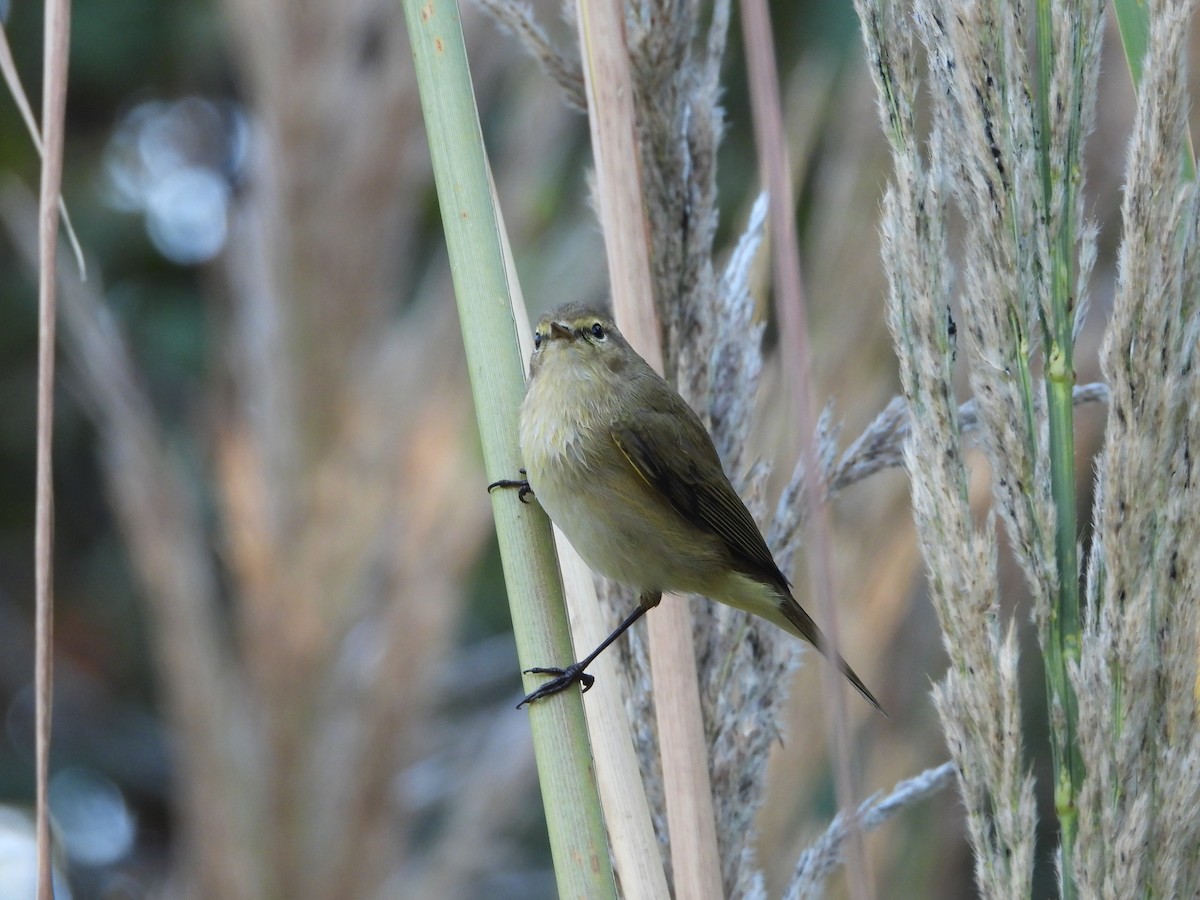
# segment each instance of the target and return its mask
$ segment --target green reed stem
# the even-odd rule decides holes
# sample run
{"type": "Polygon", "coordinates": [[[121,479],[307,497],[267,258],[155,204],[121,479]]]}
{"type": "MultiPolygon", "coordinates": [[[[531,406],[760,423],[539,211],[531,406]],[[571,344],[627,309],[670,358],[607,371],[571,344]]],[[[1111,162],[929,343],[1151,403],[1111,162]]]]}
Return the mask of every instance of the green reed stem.
{"type": "MultiPolygon", "coordinates": [[[[517,436],[518,407],[524,392],[523,370],[509,297],[508,280],[456,0],[403,0],[447,243],[488,479],[514,478],[521,464],[517,436]]],[[[616,892],[580,693],[568,691],[533,704],[528,710],[559,896],[574,898],[615,898],[616,892]]],[[[574,658],[549,521],[536,505],[521,504],[513,491],[497,491],[492,502],[521,667],[574,658]]]]}

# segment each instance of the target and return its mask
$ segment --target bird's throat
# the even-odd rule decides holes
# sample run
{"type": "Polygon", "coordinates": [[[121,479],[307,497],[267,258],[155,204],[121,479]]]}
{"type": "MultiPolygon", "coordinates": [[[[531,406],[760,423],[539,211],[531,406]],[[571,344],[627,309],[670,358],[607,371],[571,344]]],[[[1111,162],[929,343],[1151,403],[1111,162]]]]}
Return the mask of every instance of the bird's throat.
{"type": "Polygon", "coordinates": [[[581,359],[574,346],[557,346],[544,355],[528,387],[521,415],[521,444],[523,456],[532,478],[549,466],[560,467],[584,464],[595,440],[605,440],[615,415],[615,397],[610,380],[594,367],[603,364],[581,359]]]}

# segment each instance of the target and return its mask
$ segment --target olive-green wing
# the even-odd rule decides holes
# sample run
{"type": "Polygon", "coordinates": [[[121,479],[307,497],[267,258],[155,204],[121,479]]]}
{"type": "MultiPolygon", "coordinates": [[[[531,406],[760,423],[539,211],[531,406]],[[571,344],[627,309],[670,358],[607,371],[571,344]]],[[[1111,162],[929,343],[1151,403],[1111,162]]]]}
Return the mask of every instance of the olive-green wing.
{"type": "MultiPolygon", "coordinates": [[[[641,411],[637,417],[616,422],[610,431],[613,441],[643,481],[658,492],[688,521],[720,538],[729,551],[733,565],[741,571],[770,583],[780,591],[780,611],[797,632],[824,653],[829,653],[827,642],[819,628],[793,597],[786,578],[779,569],[750,513],[724,474],[717,451],[698,416],[671,390],[639,391],[636,378],[631,383],[635,397],[630,407],[641,411]]],[[[841,656],[833,653],[837,666],[868,701],[882,712],[879,702],[841,656]]]]}
{"type": "Polygon", "coordinates": [[[719,537],[727,547],[736,566],[746,572],[773,583],[787,591],[787,581],[778,568],[753,518],[725,475],[714,445],[696,414],[680,399],[668,410],[645,410],[639,417],[615,423],[611,430],[612,439],[641,478],[664,497],[683,516],[694,525],[719,537]]]}

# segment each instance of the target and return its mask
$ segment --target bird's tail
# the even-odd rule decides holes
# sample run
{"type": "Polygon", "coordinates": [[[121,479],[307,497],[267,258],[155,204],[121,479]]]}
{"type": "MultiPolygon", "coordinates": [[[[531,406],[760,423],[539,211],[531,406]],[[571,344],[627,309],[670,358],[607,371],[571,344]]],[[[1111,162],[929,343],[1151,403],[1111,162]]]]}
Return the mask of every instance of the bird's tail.
{"type": "Polygon", "coordinates": [[[825,637],[812,618],[804,610],[794,598],[789,595],[780,597],[778,609],[792,631],[815,646],[823,654],[834,660],[840,670],[855,688],[881,713],[886,717],[887,713],[872,693],[843,658],[829,647],[825,637]]]}

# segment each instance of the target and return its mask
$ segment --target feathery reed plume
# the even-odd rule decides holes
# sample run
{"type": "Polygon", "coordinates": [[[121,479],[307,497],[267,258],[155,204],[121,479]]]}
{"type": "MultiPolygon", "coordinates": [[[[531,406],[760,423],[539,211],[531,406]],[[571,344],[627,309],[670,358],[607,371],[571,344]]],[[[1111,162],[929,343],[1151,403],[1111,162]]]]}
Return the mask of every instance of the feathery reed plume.
{"type": "Polygon", "coordinates": [[[1032,591],[1032,611],[1046,665],[1060,830],[1059,873],[1062,896],[1192,896],[1200,884],[1196,811],[1200,798],[1200,743],[1196,730],[1197,465],[1194,454],[1200,398],[1194,361],[1200,330],[1196,193],[1179,153],[1187,145],[1183,55],[1192,3],[1162,3],[1150,7],[1150,38],[1128,163],[1118,290],[1102,356],[1109,389],[1073,388],[1072,346],[1088,304],[1087,279],[1095,258],[1095,228],[1085,222],[1080,146],[1092,123],[1102,6],[1038,3],[1039,81],[1036,91],[1026,58],[1031,13],[1024,5],[916,3],[910,16],[898,4],[860,0],[858,7],[896,173],[883,209],[884,250],[891,291],[889,311],[910,413],[906,457],[923,552],[952,667],[935,695],[965,801],[980,888],[985,896],[1027,896],[1031,869],[1033,810],[1017,715],[1014,627],[997,627],[994,530],[970,528],[961,453],[965,405],[956,413],[949,381],[955,355],[945,316],[960,308],[979,439],[990,464],[994,500],[1032,591]],[[1097,468],[1095,526],[1087,577],[1088,612],[1081,633],[1071,620],[1079,614],[1070,407],[1084,395],[1104,393],[1110,402],[1107,437],[1097,468]],[[944,192],[948,187],[967,224],[962,275],[956,286],[949,270],[944,192]],[[933,123],[924,157],[915,128],[918,36],[927,55],[933,123]],[[1046,388],[1034,382],[1040,348],[1046,388]]]}
{"type": "Polygon", "coordinates": [[[1195,360],[1200,340],[1200,255],[1197,242],[1198,206],[1195,180],[1185,180],[1180,154],[1187,141],[1186,51],[1193,2],[1166,2],[1154,6],[1129,152],[1118,288],[1102,352],[1102,366],[1112,391],[1106,442],[1097,463],[1095,529],[1088,569],[1086,615],[1080,663],[1074,675],[1079,704],[1080,751],[1087,776],[1080,793],[1077,872],[1083,896],[1195,896],[1200,886],[1200,735],[1195,692],[1200,586],[1200,373],[1195,360]]]}
{"type": "MultiPolygon", "coordinates": [[[[1032,781],[1023,764],[1016,671],[1017,649],[1014,626],[997,621],[998,591],[994,526],[990,520],[982,529],[973,526],[967,488],[967,475],[952,379],[956,348],[948,317],[954,295],[947,247],[944,191],[951,176],[946,146],[950,109],[935,120],[928,165],[922,157],[915,119],[919,84],[916,34],[898,3],[858,3],[870,66],[879,91],[881,119],[892,150],[895,177],[884,199],[882,216],[883,254],[889,281],[888,319],[897,347],[905,396],[911,412],[911,428],[904,456],[911,483],[913,511],[930,580],[930,590],[950,660],[950,670],[935,690],[935,700],[958,771],[975,856],[977,881],[986,897],[1025,896],[1032,871],[1035,816],[1032,781]]],[[[996,330],[1006,316],[977,310],[967,324],[975,355],[1003,353],[996,330]]],[[[946,61],[950,48],[930,49],[930,70],[952,73],[961,66],[946,61]]],[[[956,15],[957,29],[985,28],[987,41],[998,38],[996,22],[968,23],[956,15]]],[[[1002,384],[1011,406],[1018,403],[1011,380],[1002,384]]],[[[925,10],[935,23],[943,21],[936,11],[925,10]]],[[[988,397],[999,393],[988,385],[988,397]]],[[[976,269],[990,260],[976,260],[976,269]]]]}
{"type": "Polygon", "coordinates": [[[831,872],[842,861],[842,847],[851,829],[872,830],[887,821],[907,806],[934,794],[951,781],[955,773],[955,764],[948,762],[900,782],[886,797],[879,792],[864,800],[858,807],[853,818],[839,812],[820,839],[803,852],[796,865],[792,879],[783,900],[800,900],[824,897],[824,886],[831,872]]]}

